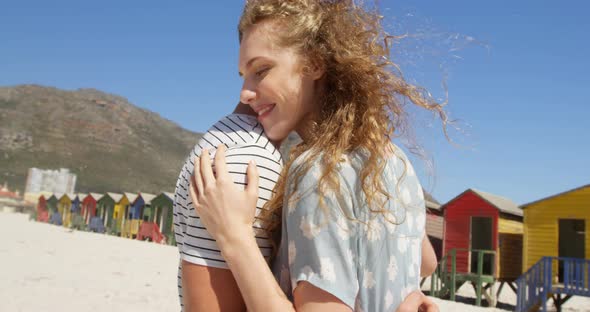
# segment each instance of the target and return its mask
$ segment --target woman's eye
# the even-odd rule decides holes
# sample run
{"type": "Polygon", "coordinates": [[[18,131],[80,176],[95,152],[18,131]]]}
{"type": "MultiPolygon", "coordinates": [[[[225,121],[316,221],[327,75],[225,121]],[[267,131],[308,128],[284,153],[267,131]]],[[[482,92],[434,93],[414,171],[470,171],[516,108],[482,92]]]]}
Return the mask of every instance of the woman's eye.
{"type": "Polygon", "coordinates": [[[256,72],[255,74],[257,77],[261,77],[265,75],[268,71],[270,68],[268,67],[266,67],[256,72]]]}

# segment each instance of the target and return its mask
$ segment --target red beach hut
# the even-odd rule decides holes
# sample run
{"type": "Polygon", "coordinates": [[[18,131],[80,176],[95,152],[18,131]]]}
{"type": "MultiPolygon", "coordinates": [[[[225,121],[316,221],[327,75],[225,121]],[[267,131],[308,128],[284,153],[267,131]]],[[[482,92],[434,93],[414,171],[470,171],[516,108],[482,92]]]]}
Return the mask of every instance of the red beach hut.
{"type": "Polygon", "coordinates": [[[40,195],[38,200],[37,207],[37,221],[44,222],[48,222],[49,217],[49,213],[47,208],[47,204],[46,195],[40,195]]]}
{"type": "Polygon", "coordinates": [[[443,249],[445,255],[452,249],[460,250],[456,253],[456,269],[458,273],[468,273],[477,271],[477,253],[466,250],[489,250],[495,252],[495,257],[491,254],[485,254],[483,260],[483,273],[494,276],[497,280],[510,282],[515,280],[521,273],[522,259],[523,211],[513,202],[507,198],[473,189],[468,189],[442,206],[444,217],[444,230],[443,249]]]}
{"type": "Polygon", "coordinates": [[[90,193],[84,197],[81,204],[81,214],[84,219],[86,224],[89,224],[89,220],[93,217],[96,216],[96,212],[97,202],[103,195],[96,193],[90,193]]]}

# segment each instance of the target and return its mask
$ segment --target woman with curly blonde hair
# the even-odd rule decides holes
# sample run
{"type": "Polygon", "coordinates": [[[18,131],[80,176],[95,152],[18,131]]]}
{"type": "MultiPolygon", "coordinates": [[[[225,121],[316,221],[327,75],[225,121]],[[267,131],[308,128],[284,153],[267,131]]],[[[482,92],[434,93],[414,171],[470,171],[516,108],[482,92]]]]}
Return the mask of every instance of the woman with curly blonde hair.
{"type": "MultiPolygon", "coordinates": [[[[277,283],[257,246],[252,228],[257,200],[258,174],[255,164],[249,164],[246,190],[242,191],[235,186],[228,174],[222,145],[216,152],[214,173],[209,155],[205,150],[195,162],[195,171],[191,185],[191,197],[201,222],[216,241],[235,279],[249,311],[395,311],[408,295],[419,288],[421,253],[425,222],[425,205],[421,186],[407,157],[392,141],[394,136],[403,134],[408,126],[403,104],[407,101],[446,117],[441,107],[420,89],[405,82],[389,57],[388,37],[380,25],[381,16],[350,0],[251,0],[246,3],[239,25],[240,45],[239,68],[244,81],[239,100],[252,108],[269,139],[279,143],[294,129],[304,141],[293,149],[274,189],[274,195],[257,218],[270,232],[281,233],[274,266],[277,283]]],[[[436,308],[426,301],[424,307],[436,308]]]]}

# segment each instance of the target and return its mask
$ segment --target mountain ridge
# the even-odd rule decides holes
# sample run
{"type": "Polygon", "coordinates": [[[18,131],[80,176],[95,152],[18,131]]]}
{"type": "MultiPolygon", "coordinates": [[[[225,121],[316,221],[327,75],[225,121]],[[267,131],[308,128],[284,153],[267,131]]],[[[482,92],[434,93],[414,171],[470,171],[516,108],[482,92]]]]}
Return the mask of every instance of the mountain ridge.
{"type": "Polygon", "coordinates": [[[110,191],[145,192],[154,193],[173,190],[179,172],[187,155],[202,134],[189,131],[156,113],[132,104],[124,97],[91,88],[82,88],[74,90],[64,90],[53,87],[30,84],[0,87],[0,167],[4,176],[0,176],[0,181],[4,180],[13,188],[24,189],[28,167],[46,169],[68,168],[78,176],[76,190],[80,192],[103,192],[110,191]]]}

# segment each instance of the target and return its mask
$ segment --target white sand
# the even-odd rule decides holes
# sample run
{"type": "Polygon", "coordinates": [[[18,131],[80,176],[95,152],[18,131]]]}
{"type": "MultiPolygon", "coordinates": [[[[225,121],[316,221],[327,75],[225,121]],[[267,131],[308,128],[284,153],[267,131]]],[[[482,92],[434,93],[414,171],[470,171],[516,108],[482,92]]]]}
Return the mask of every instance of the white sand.
{"type": "Polygon", "coordinates": [[[70,231],[65,228],[27,220],[29,216],[21,214],[0,213],[0,311],[110,311],[179,311],[177,292],[177,275],[178,253],[175,247],[144,242],[85,232],[70,231]]]}
{"type": "MultiPolygon", "coordinates": [[[[14,213],[0,213],[0,311],[106,311],[110,312],[127,311],[179,311],[176,282],[178,258],[178,253],[176,247],[162,245],[85,232],[70,231],[65,228],[28,220],[28,215],[14,213]]],[[[467,304],[435,299],[441,311],[506,311],[500,309],[480,308],[467,304]]],[[[574,297],[562,310],[571,312],[590,311],[590,298],[574,297]]],[[[461,288],[460,294],[468,298],[470,290],[461,288]]],[[[505,287],[503,291],[509,298],[511,290],[505,287]]]]}

